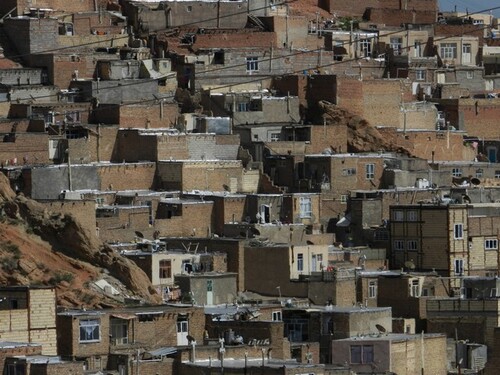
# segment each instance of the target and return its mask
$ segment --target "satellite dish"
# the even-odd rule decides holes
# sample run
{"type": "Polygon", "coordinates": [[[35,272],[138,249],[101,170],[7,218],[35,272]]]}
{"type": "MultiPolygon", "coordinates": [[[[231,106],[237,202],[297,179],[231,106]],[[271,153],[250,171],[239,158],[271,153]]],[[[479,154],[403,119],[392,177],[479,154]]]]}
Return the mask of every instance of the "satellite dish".
{"type": "Polygon", "coordinates": [[[135,235],[140,238],[143,239],[144,239],[144,234],[143,236],[142,232],[138,231],[135,231],[135,235]]]}
{"type": "Polygon", "coordinates": [[[309,240],[307,240],[306,243],[308,245],[314,245],[314,242],[313,242],[309,240]]]}
{"type": "Polygon", "coordinates": [[[413,270],[415,269],[415,265],[413,261],[411,259],[410,261],[406,261],[404,264],[405,268],[410,269],[408,270],[413,270]]]}
{"type": "Polygon", "coordinates": [[[382,325],[378,324],[375,325],[375,326],[379,332],[380,333],[386,333],[387,331],[382,325]]]}
{"type": "Polygon", "coordinates": [[[471,185],[472,184],[476,186],[481,184],[479,183],[481,183],[479,179],[474,177],[475,178],[471,178],[470,181],[471,185]]]}

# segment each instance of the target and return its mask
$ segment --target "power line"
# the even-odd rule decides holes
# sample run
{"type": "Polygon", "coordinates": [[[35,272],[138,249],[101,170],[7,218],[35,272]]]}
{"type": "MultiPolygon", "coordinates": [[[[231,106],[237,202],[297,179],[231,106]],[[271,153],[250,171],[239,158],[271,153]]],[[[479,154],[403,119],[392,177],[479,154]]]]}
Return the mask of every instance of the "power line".
{"type": "MultiPolygon", "coordinates": [[[[71,50],[76,48],[89,46],[106,42],[111,42],[119,38],[119,34],[118,36],[107,39],[85,43],[78,44],[78,45],[62,47],[47,50],[34,53],[21,54],[15,55],[8,57],[0,57],[0,59],[15,59],[25,57],[36,54],[40,54],[67,50],[71,50]]],[[[223,18],[227,18],[239,15],[245,14],[249,14],[249,10],[242,11],[228,14],[196,21],[185,23],[181,25],[174,27],[152,30],[148,31],[149,34],[154,33],[159,33],[163,32],[172,31],[190,26],[195,26],[199,24],[204,22],[208,22],[216,20],[223,18]]],[[[283,0],[282,2],[257,8],[250,10],[253,11],[264,10],[273,7],[291,4],[299,0],[283,0]]],[[[71,14],[77,14],[76,12],[71,14]]]]}
{"type": "MultiPolygon", "coordinates": [[[[247,81],[218,86],[218,89],[228,88],[243,84],[258,82],[266,78],[271,78],[277,76],[282,76],[293,75],[304,72],[304,67],[293,72],[278,74],[274,74],[252,75],[256,78],[247,81]]],[[[311,50],[301,51],[276,57],[260,60],[258,61],[263,63],[271,61],[282,59],[303,54],[312,54],[323,51],[323,47],[311,50]]],[[[167,95],[151,99],[142,99],[138,101],[116,104],[121,106],[134,105],[151,102],[157,102],[160,100],[172,99],[176,96],[167,95]]],[[[315,68],[319,69],[336,65],[353,62],[366,59],[364,57],[357,57],[340,61],[336,61],[326,64],[316,65],[315,68]]],[[[117,81],[117,86],[100,88],[99,90],[108,90],[116,89],[118,85],[124,87],[147,83],[149,79],[142,79],[128,83],[117,81]]],[[[440,41],[459,36],[462,36],[468,33],[473,33],[490,28],[487,26],[475,29],[455,35],[444,36],[433,41],[440,41]]],[[[203,71],[196,74],[209,74],[223,70],[242,66],[246,66],[246,62],[243,63],[220,67],[209,71],[203,71]]],[[[380,37],[386,37],[392,35],[399,34],[404,30],[401,29],[381,35],[372,36],[365,39],[380,39],[380,37]]],[[[52,97],[54,95],[41,95],[43,96],[32,97],[34,100],[52,97]]],[[[355,41],[352,40],[343,42],[342,45],[352,45],[355,41]]],[[[414,46],[401,47],[401,50],[410,49],[414,46]]],[[[149,82],[158,81],[157,79],[150,79],[149,82]]],[[[1,103],[10,102],[8,99],[0,102],[1,103]]],[[[78,112],[82,113],[86,111],[73,111],[72,113],[78,112]]],[[[93,108],[94,111],[101,110],[98,108],[93,108]]],[[[500,9],[499,6],[491,9],[500,9]]],[[[440,24],[436,22],[435,24],[440,24]]]]}

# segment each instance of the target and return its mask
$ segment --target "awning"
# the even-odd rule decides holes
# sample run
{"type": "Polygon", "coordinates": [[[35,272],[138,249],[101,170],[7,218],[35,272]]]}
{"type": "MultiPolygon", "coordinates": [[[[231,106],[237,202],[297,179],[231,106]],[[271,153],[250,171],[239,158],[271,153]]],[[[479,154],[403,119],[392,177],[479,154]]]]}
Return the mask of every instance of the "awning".
{"type": "Polygon", "coordinates": [[[177,352],[176,348],[172,347],[165,347],[161,348],[145,352],[143,355],[142,359],[150,359],[155,358],[162,357],[173,354],[177,352]]]}
{"type": "Polygon", "coordinates": [[[109,315],[112,316],[110,317],[126,320],[131,320],[136,318],[137,317],[133,314],[124,314],[114,313],[109,315]]]}

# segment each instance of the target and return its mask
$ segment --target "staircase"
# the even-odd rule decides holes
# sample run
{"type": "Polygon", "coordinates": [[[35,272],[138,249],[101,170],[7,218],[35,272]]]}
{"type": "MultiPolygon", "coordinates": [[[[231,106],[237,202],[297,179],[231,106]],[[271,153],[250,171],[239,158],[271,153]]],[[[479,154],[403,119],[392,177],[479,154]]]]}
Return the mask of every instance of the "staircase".
{"type": "Polygon", "coordinates": [[[259,28],[264,31],[266,30],[266,27],[262,21],[257,17],[252,14],[248,14],[248,18],[250,22],[259,28]]]}

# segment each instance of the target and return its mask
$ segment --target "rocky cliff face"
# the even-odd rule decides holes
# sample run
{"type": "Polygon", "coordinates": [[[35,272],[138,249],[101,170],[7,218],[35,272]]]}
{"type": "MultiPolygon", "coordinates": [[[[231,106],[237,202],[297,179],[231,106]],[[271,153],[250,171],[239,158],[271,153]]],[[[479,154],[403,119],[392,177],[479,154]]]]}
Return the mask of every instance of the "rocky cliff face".
{"type": "Polygon", "coordinates": [[[403,147],[397,145],[397,140],[389,136],[382,136],[378,130],[362,118],[347,111],[327,101],[321,101],[318,103],[319,113],[319,118],[315,120],[319,123],[327,122],[325,124],[334,125],[345,124],[348,129],[348,148],[349,152],[376,152],[380,151],[393,152],[397,152],[409,156],[413,156],[411,151],[403,147]]]}
{"type": "Polygon", "coordinates": [[[131,261],[115,253],[87,229],[82,226],[74,216],[50,212],[42,204],[20,195],[16,196],[10,187],[7,177],[0,173],[0,206],[2,210],[0,217],[0,282],[9,285],[57,285],[59,304],[67,306],[85,306],[92,307],[118,305],[122,303],[124,296],[138,298],[152,304],[160,301],[146,274],[131,261]],[[112,296],[94,287],[94,280],[107,279],[121,294],[112,296]]]}

